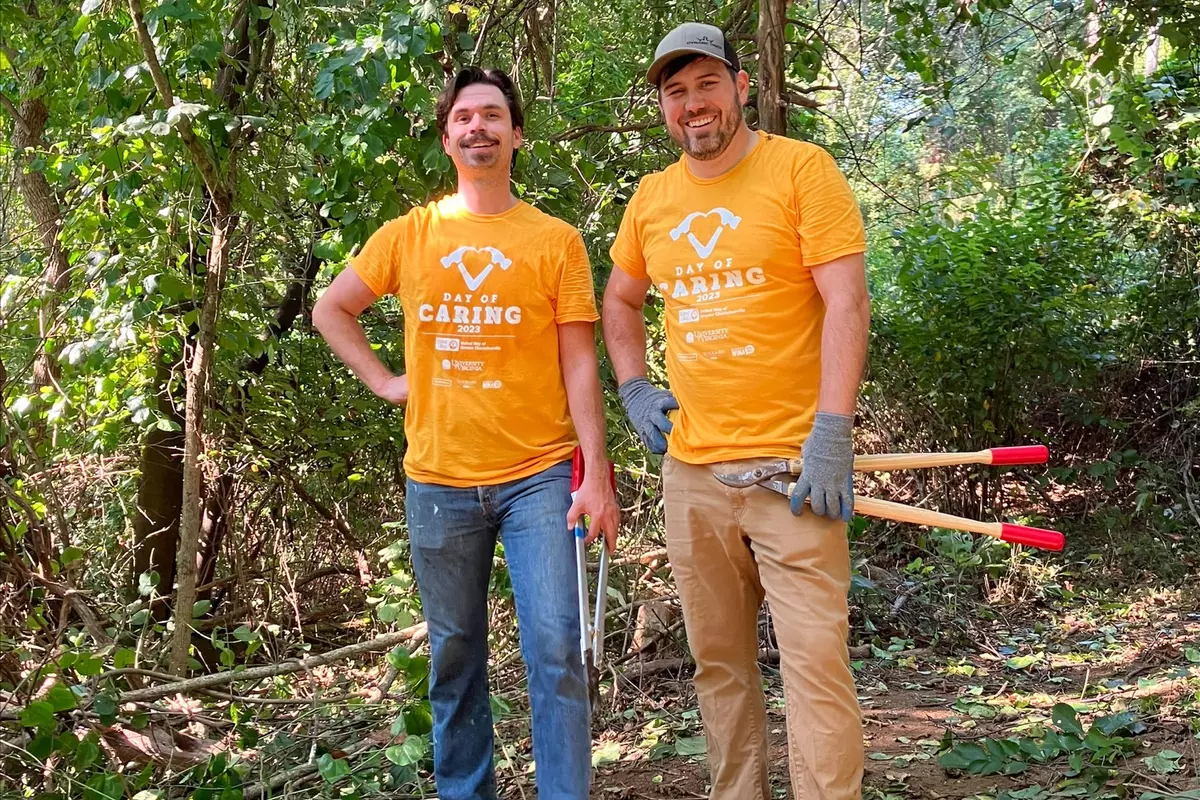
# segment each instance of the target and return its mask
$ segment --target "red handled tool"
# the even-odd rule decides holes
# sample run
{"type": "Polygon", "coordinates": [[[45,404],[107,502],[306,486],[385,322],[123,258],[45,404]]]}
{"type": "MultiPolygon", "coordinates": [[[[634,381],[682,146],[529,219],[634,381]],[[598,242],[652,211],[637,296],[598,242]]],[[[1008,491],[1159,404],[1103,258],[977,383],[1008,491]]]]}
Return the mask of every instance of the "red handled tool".
{"type": "MultiPolygon", "coordinates": [[[[921,525],[973,532],[1008,542],[1060,552],[1066,542],[1061,532],[1008,523],[988,523],[893,502],[854,495],[855,512],[870,516],[921,525]]],[[[1049,450],[1044,446],[1037,446],[999,447],[975,452],[862,455],[854,459],[854,471],[881,471],[967,464],[1010,465],[1047,463],[1049,450]]],[[[739,473],[716,475],[717,480],[730,487],[743,488],[758,485],[789,497],[796,484],[779,477],[800,475],[802,467],[800,459],[778,461],[739,473]]]]}

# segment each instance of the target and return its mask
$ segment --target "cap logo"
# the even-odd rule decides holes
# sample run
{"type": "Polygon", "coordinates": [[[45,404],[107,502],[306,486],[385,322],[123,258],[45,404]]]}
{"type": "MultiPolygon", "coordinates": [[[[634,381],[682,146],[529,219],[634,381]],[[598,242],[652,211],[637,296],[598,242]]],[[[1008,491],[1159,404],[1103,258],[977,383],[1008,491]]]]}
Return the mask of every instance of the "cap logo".
{"type": "Polygon", "coordinates": [[[704,35],[699,37],[687,40],[685,43],[688,45],[706,45],[714,47],[718,46],[720,44],[707,35],[704,35]]]}

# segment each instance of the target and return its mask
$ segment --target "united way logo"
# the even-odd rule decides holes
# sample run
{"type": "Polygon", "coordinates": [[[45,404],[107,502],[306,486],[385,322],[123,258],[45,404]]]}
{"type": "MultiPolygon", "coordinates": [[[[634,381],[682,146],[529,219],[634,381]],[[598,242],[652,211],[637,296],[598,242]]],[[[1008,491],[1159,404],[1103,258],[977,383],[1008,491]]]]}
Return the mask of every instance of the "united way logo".
{"type": "Polygon", "coordinates": [[[513,263],[498,248],[464,246],[458,248],[440,260],[445,269],[457,267],[468,289],[474,291],[480,287],[488,275],[497,267],[506,271],[513,263]]]}
{"type": "Polygon", "coordinates": [[[686,234],[687,239],[700,258],[707,258],[713,251],[726,227],[736,229],[741,222],[740,218],[724,207],[717,207],[705,212],[694,212],[690,214],[676,227],[669,232],[672,240],[677,241],[686,234]],[[715,215],[719,223],[706,243],[700,242],[692,231],[692,227],[696,220],[708,218],[715,215]]]}

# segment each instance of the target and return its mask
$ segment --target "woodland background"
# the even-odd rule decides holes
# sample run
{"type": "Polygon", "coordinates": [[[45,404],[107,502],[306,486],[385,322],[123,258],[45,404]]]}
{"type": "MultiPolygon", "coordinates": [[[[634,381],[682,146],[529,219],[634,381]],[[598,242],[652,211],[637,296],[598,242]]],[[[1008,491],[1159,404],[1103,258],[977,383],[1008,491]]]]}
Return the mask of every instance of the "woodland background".
{"type": "MultiPolygon", "coordinates": [[[[514,178],[518,195],[582,228],[602,287],[609,243],[639,177],[678,158],[641,76],[661,35],[682,20],[708,20],[730,32],[751,74],[750,124],[828,147],[853,183],[867,222],[874,321],[858,426],[861,452],[942,450],[1046,442],[1053,453],[1048,468],[939,470],[865,477],[859,490],[974,517],[1014,519],[1067,532],[1065,553],[1033,553],[978,537],[856,519],[853,525],[852,651],[868,728],[868,797],[1200,797],[1200,224],[1200,6],[1190,0],[859,0],[367,2],[0,0],[0,738],[0,795],[55,798],[431,797],[426,639],[404,535],[402,412],[372,397],[334,358],[310,325],[313,300],[379,224],[452,188],[455,176],[434,129],[433,100],[447,76],[467,62],[511,68],[524,98],[528,128],[514,178]]],[[[604,698],[596,720],[597,797],[703,797],[706,766],[685,641],[662,541],[658,470],[625,422],[605,363],[609,430],[626,524],[611,587],[604,698]]],[[[497,552],[492,679],[500,777],[505,797],[532,797],[528,717],[507,577],[497,552]]],[[[788,796],[776,651],[764,610],[761,660],[772,709],[772,777],[780,797],[788,796]]],[[[385,301],[363,318],[385,361],[402,370],[402,317],[385,301]]],[[[663,382],[661,303],[649,304],[653,376],[663,382]]]]}

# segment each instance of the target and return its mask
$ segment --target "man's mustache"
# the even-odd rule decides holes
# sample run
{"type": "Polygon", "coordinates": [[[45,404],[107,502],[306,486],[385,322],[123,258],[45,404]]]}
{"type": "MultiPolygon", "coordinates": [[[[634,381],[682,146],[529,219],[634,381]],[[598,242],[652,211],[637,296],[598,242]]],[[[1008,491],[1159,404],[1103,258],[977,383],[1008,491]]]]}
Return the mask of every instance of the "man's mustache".
{"type": "Polygon", "coordinates": [[[499,140],[486,136],[478,135],[470,138],[461,140],[460,147],[470,147],[482,144],[489,145],[499,144],[499,140]]]}

